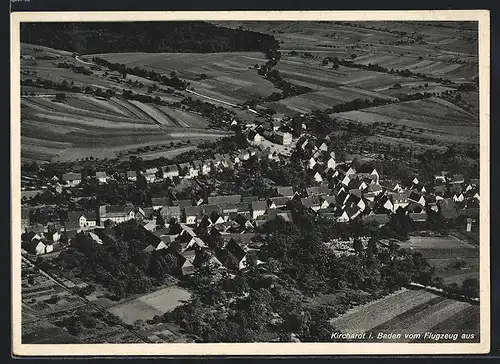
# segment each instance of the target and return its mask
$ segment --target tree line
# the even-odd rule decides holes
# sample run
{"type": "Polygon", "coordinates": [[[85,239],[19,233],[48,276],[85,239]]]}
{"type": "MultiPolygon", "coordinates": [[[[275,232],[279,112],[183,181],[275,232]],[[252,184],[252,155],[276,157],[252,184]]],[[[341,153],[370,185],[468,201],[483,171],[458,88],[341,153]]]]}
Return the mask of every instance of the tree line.
{"type": "Polygon", "coordinates": [[[137,22],[58,22],[36,23],[21,23],[21,38],[22,42],[82,53],[151,52],[188,52],[205,53],[239,51],[262,51],[278,48],[278,43],[272,35],[260,33],[255,31],[227,28],[200,21],[150,22],[137,22]]]}

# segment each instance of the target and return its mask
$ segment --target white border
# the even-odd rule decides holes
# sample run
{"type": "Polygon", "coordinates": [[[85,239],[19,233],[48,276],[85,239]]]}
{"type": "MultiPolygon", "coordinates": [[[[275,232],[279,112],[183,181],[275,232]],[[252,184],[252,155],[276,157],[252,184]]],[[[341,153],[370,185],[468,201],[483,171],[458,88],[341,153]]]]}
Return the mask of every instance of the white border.
{"type": "Polygon", "coordinates": [[[480,219],[480,343],[434,343],[428,344],[406,343],[296,343],[178,344],[21,344],[21,264],[20,237],[21,233],[20,218],[12,218],[11,260],[12,264],[12,323],[13,329],[12,344],[13,354],[21,356],[124,355],[279,355],[350,355],[383,354],[455,354],[488,353],[490,348],[490,312],[489,225],[490,221],[489,192],[489,116],[490,72],[490,16],[488,10],[430,10],[426,11],[268,11],[138,12],[24,12],[11,14],[11,176],[12,193],[11,208],[13,217],[20,217],[20,55],[19,28],[20,22],[69,21],[135,21],[200,20],[239,21],[248,20],[307,21],[330,20],[337,21],[420,20],[479,21],[480,132],[480,194],[481,198],[480,219]]]}

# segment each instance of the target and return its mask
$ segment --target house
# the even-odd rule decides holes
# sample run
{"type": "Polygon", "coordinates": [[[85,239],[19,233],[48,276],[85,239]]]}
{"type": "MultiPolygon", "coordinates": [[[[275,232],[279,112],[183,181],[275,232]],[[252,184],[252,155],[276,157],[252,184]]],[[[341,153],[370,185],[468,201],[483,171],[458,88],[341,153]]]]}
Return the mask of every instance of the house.
{"type": "Polygon", "coordinates": [[[321,183],[323,180],[323,178],[319,172],[317,172],[313,175],[313,178],[317,183],[321,183]]]}
{"type": "Polygon", "coordinates": [[[193,206],[193,203],[191,199],[186,199],[184,200],[173,200],[173,205],[176,206],[180,206],[178,207],[182,210],[187,207],[193,206]]]}
{"type": "Polygon", "coordinates": [[[274,209],[279,208],[287,206],[285,205],[291,200],[287,197],[282,196],[279,196],[275,197],[269,197],[267,201],[269,210],[270,209],[274,209]]]}
{"type": "Polygon", "coordinates": [[[99,209],[97,217],[97,221],[99,226],[103,226],[104,222],[110,219],[112,222],[119,223],[127,221],[133,219],[135,216],[134,206],[130,205],[101,205],[99,209]]]}
{"type": "Polygon", "coordinates": [[[423,222],[427,221],[427,213],[423,212],[419,213],[410,213],[408,214],[410,221],[415,222],[413,223],[423,222]]]}
{"type": "Polygon", "coordinates": [[[400,208],[405,208],[409,203],[408,198],[408,194],[403,192],[401,193],[394,193],[390,195],[390,199],[393,206],[393,212],[395,212],[400,208]]]}
{"type": "Polygon", "coordinates": [[[337,202],[339,206],[343,206],[346,204],[350,197],[350,194],[347,192],[342,190],[342,191],[339,192],[336,197],[336,202],[337,202]]]}
{"type": "Polygon", "coordinates": [[[361,209],[358,206],[354,205],[345,209],[342,213],[340,217],[338,217],[337,221],[340,222],[347,222],[354,219],[361,213],[361,209]]]}
{"type": "Polygon", "coordinates": [[[228,269],[233,270],[239,270],[244,269],[247,265],[246,259],[247,253],[235,239],[231,239],[224,248],[216,252],[217,257],[220,262],[228,269]]]}
{"type": "Polygon", "coordinates": [[[425,198],[423,194],[415,191],[413,191],[409,194],[408,199],[408,201],[419,204],[423,206],[425,206],[426,202],[425,198]]]}
{"type": "Polygon", "coordinates": [[[201,165],[200,170],[202,175],[208,175],[211,171],[211,164],[209,160],[207,160],[202,162],[201,161],[201,165]]]}
{"type": "Polygon", "coordinates": [[[267,209],[267,205],[266,201],[257,201],[251,203],[251,208],[252,218],[255,219],[260,216],[264,215],[267,209]]]}
{"type": "Polygon", "coordinates": [[[236,205],[240,203],[241,203],[241,195],[223,195],[221,196],[209,196],[208,199],[208,204],[219,205],[236,205]]]}
{"type": "Polygon", "coordinates": [[[329,185],[320,185],[322,186],[318,186],[310,187],[306,188],[306,193],[308,197],[314,196],[318,196],[325,195],[329,194],[330,190],[328,186],[329,185]]]}
{"type": "Polygon", "coordinates": [[[382,187],[386,189],[387,191],[392,192],[400,192],[403,190],[401,186],[398,182],[390,181],[382,184],[382,187]]]}
{"type": "Polygon", "coordinates": [[[180,268],[182,275],[188,276],[189,275],[193,274],[195,270],[194,263],[195,256],[195,252],[185,252],[183,253],[179,253],[178,256],[178,264],[180,268]]]}
{"type": "Polygon", "coordinates": [[[144,173],[144,177],[145,177],[147,181],[151,183],[156,181],[157,178],[156,173],[158,172],[158,168],[148,168],[144,173]]]}
{"type": "Polygon", "coordinates": [[[307,164],[308,169],[312,169],[316,166],[317,162],[315,158],[313,157],[311,157],[308,162],[308,166],[307,164]]]}
{"type": "Polygon", "coordinates": [[[335,196],[327,196],[323,195],[321,196],[320,197],[320,209],[325,209],[334,207],[336,204],[336,200],[335,196]]]}
{"type": "Polygon", "coordinates": [[[336,168],[336,162],[334,158],[332,157],[331,157],[326,160],[326,168],[328,169],[332,169],[332,170],[336,168]]]}
{"type": "Polygon", "coordinates": [[[97,224],[97,216],[95,212],[95,211],[90,212],[76,211],[72,211],[68,212],[68,221],[77,225],[79,229],[83,229],[89,227],[95,227],[97,224]]]}
{"type": "Polygon", "coordinates": [[[312,210],[316,212],[321,208],[321,201],[318,195],[313,197],[301,198],[301,203],[304,207],[312,210]]]}
{"type": "Polygon", "coordinates": [[[373,193],[376,197],[377,196],[384,191],[383,190],[382,187],[378,184],[369,184],[366,189],[365,192],[369,193],[373,193]]]}
{"type": "Polygon", "coordinates": [[[178,177],[179,177],[179,170],[177,166],[178,165],[173,164],[172,165],[168,165],[162,168],[163,176],[164,179],[168,178],[172,179],[178,177]]]}
{"type": "Polygon", "coordinates": [[[275,188],[275,192],[276,192],[278,196],[282,196],[287,197],[291,199],[295,196],[295,194],[292,186],[276,186],[275,188]]]}
{"type": "Polygon", "coordinates": [[[289,145],[291,144],[293,139],[291,134],[287,132],[286,132],[279,131],[275,132],[275,139],[278,144],[285,145],[289,145]]]}
{"type": "Polygon", "coordinates": [[[180,222],[181,218],[181,210],[179,206],[163,206],[160,211],[160,213],[163,218],[167,223],[172,219],[173,219],[178,222],[180,222]]]}
{"type": "Polygon", "coordinates": [[[153,210],[158,210],[165,206],[165,207],[172,206],[171,199],[167,197],[160,197],[158,198],[151,198],[153,210]]]}
{"type": "Polygon", "coordinates": [[[50,251],[47,251],[47,245],[41,241],[37,239],[33,239],[35,240],[25,241],[27,242],[22,242],[21,247],[30,254],[35,255],[39,255],[44,254],[48,252],[50,252],[53,248],[52,244],[50,251]]]}
{"type": "Polygon", "coordinates": [[[200,206],[189,206],[184,209],[185,213],[185,223],[188,225],[194,225],[196,224],[198,219],[201,215],[201,210],[200,206]]]}
{"type": "Polygon", "coordinates": [[[97,173],[96,171],[96,176],[95,176],[97,180],[101,183],[107,183],[108,178],[105,171],[98,171],[97,173]]]}
{"type": "Polygon", "coordinates": [[[453,174],[449,181],[450,184],[461,184],[465,182],[464,177],[460,174],[455,174],[454,176],[453,174]]]}
{"type": "Polygon", "coordinates": [[[65,185],[70,187],[74,187],[81,183],[82,178],[82,174],[80,173],[66,173],[62,174],[62,181],[65,185]]]}
{"type": "Polygon", "coordinates": [[[137,176],[139,174],[135,171],[127,171],[126,176],[129,181],[135,181],[137,180],[137,176]]]}
{"type": "Polygon", "coordinates": [[[249,142],[255,145],[258,145],[263,142],[261,141],[263,140],[262,135],[257,132],[253,131],[250,131],[248,137],[249,142]]]}

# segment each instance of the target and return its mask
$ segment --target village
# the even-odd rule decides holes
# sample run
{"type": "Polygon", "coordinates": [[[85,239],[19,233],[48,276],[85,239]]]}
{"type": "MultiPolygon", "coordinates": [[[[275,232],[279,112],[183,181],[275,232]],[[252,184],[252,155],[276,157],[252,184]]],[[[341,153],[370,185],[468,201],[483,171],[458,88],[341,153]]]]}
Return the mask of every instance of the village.
{"type": "MultiPolygon", "coordinates": [[[[287,221],[292,219],[287,203],[295,201],[314,214],[344,224],[357,219],[383,226],[389,222],[392,215],[401,210],[417,228],[426,226],[429,212],[434,212],[446,221],[458,222],[468,232],[477,227],[479,210],[479,179],[466,180],[460,175],[443,172],[430,181],[421,181],[416,177],[403,181],[383,181],[377,170],[372,168],[369,157],[355,156],[339,161],[329,148],[330,138],[309,137],[306,129],[298,139],[288,132],[281,130],[282,121],[275,118],[261,125],[246,125],[245,135],[250,147],[223,155],[217,153],[214,158],[166,165],[161,168],[150,168],[140,171],[131,170],[121,177],[128,183],[135,182],[142,176],[150,184],[171,180],[174,184],[186,180],[196,181],[200,177],[224,172],[237,173],[245,168],[249,160],[269,159],[286,163],[293,151],[300,151],[302,165],[314,182],[313,186],[300,190],[291,186],[273,186],[262,196],[216,195],[203,198],[193,191],[190,199],[179,199],[172,192],[166,197],[153,197],[149,206],[119,205],[101,205],[93,211],[68,211],[66,221],[51,221],[44,225],[30,223],[30,208],[22,207],[22,247],[24,252],[31,255],[42,255],[63,249],[75,235],[82,232],[92,237],[96,244],[101,244],[105,226],[136,219],[152,238],[142,242],[144,251],[166,250],[176,245],[183,272],[188,274],[194,270],[195,250],[211,248],[194,232],[200,227],[231,242],[214,256],[219,265],[228,269],[241,269],[245,267],[246,252],[250,250],[255,228],[270,220],[280,217],[287,221]],[[181,231],[173,233],[171,224],[180,224],[181,231]]],[[[51,178],[49,188],[59,191],[77,189],[82,181],[82,173],[66,173],[51,178]]],[[[102,185],[116,177],[107,175],[106,171],[96,171],[94,178],[102,185]]],[[[24,190],[23,201],[29,200],[31,191],[24,190]]]]}

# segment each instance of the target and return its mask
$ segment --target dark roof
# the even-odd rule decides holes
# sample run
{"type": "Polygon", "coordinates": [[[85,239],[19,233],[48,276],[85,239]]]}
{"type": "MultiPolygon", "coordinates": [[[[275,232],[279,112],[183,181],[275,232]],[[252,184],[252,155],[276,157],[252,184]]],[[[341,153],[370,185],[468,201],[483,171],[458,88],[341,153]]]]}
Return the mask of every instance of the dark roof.
{"type": "Polygon", "coordinates": [[[281,196],[277,196],[279,197],[273,197],[269,198],[270,201],[274,203],[278,206],[282,206],[286,205],[287,202],[290,201],[289,197],[281,196]]]}
{"type": "Polygon", "coordinates": [[[320,202],[319,197],[315,196],[316,197],[301,198],[301,204],[306,207],[320,206],[320,202]]]}
{"type": "Polygon", "coordinates": [[[450,180],[452,182],[462,182],[464,181],[464,177],[460,174],[456,174],[452,176],[450,180]]]}
{"type": "Polygon", "coordinates": [[[80,173],[66,173],[62,174],[62,181],[80,180],[81,180],[82,176],[82,174],[80,173]]]}
{"type": "Polygon", "coordinates": [[[197,216],[201,213],[201,209],[200,206],[189,206],[185,208],[185,212],[186,216],[197,216]]]}
{"type": "Polygon", "coordinates": [[[410,220],[417,221],[423,221],[427,220],[427,213],[423,212],[421,213],[409,213],[409,216],[410,220]]]}
{"type": "Polygon", "coordinates": [[[232,239],[226,244],[225,249],[232,255],[236,258],[239,263],[244,257],[245,257],[246,253],[243,248],[239,245],[237,241],[233,239],[232,239]]]}
{"type": "Polygon", "coordinates": [[[238,204],[242,201],[241,195],[225,195],[221,196],[209,196],[208,199],[208,203],[211,204],[221,205],[226,204],[238,204]]]}
{"type": "Polygon", "coordinates": [[[184,208],[193,206],[192,200],[190,199],[186,199],[188,200],[175,200],[174,199],[173,204],[178,206],[182,209],[184,208]]]}
{"type": "Polygon", "coordinates": [[[221,211],[221,207],[218,205],[207,204],[205,205],[200,205],[201,211],[203,214],[208,215],[215,211],[216,212],[220,213],[221,211]]]}
{"type": "Polygon", "coordinates": [[[256,202],[252,202],[251,207],[253,211],[260,210],[265,210],[267,209],[267,205],[266,201],[254,201],[256,202]]]}
{"type": "Polygon", "coordinates": [[[294,194],[293,187],[291,186],[276,186],[276,188],[278,195],[285,196],[293,196],[294,194]]]}
{"type": "Polygon", "coordinates": [[[360,211],[360,209],[357,205],[353,205],[349,207],[345,210],[345,211],[350,218],[360,211]]]}
{"type": "Polygon", "coordinates": [[[310,187],[306,188],[306,192],[308,196],[317,195],[328,194],[330,191],[328,186],[326,185],[322,185],[320,186],[310,187]]]}
{"type": "Polygon", "coordinates": [[[96,172],[96,178],[106,178],[107,176],[105,171],[100,171],[96,172]]]}

